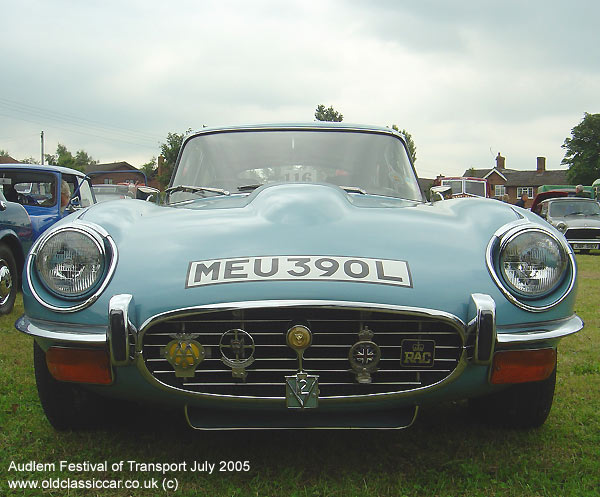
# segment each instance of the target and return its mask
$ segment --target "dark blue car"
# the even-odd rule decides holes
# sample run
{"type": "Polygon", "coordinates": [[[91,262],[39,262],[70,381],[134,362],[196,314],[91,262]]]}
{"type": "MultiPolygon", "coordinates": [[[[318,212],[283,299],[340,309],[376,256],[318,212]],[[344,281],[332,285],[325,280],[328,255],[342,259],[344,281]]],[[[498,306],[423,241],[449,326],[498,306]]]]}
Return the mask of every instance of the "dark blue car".
{"type": "Polygon", "coordinates": [[[50,226],[75,210],[95,203],[90,181],[82,172],[63,167],[25,164],[7,164],[0,167],[0,314],[11,313],[17,292],[20,287],[20,277],[26,256],[32,243],[50,226]]]}
{"type": "Polygon", "coordinates": [[[19,279],[24,263],[25,257],[31,247],[33,231],[30,219],[24,207],[16,203],[7,201],[0,187],[0,314],[7,314],[12,311],[17,291],[20,286],[19,279]]]}
{"type": "Polygon", "coordinates": [[[95,199],[90,182],[84,173],[73,169],[56,166],[21,164],[0,165],[0,178],[5,199],[23,205],[31,220],[34,241],[50,226],[78,208],[87,207],[95,203],[95,199]]]}

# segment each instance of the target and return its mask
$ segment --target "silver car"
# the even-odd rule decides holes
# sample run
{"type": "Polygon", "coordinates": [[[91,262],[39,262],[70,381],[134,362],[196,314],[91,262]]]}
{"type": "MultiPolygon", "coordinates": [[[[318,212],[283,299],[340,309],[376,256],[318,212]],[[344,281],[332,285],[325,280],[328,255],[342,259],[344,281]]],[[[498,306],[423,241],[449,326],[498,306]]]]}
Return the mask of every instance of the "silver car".
{"type": "Polygon", "coordinates": [[[534,208],[536,212],[563,233],[574,250],[579,250],[587,252],[591,249],[600,249],[600,204],[592,199],[574,197],[551,198],[540,203],[534,208]]]}

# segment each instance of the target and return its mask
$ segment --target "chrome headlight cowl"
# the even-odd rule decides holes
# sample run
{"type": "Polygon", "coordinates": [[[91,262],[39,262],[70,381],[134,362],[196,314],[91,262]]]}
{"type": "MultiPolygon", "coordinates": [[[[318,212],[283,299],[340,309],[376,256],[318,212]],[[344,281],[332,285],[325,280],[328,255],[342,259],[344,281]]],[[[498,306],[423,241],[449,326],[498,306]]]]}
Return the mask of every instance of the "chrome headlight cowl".
{"type": "Polygon", "coordinates": [[[509,300],[519,307],[531,311],[544,311],[558,304],[569,294],[574,285],[576,269],[575,260],[567,242],[557,235],[542,227],[526,224],[499,231],[489,244],[487,255],[488,268],[495,282],[509,300]]]}
{"type": "Polygon", "coordinates": [[[61,230],[51,236],[39,247],[35,263],[38,276],[47,289],[58,296],[66,298],[80,298],[95,288],[105,272],[105,257],[104,250],[99,241],[85,232],[77,230],[61,230]]]}
{"type": "Polygon", "coordinates": [[[110,280],[116,266],[117,258],[116,247],[111,237],[100,228],[81,223],[78,223],[52,230],[41,237],[32,249],[27,264],[27,274],[32,294],[36,300],[46,307],[58,312],[73,312],[83,309],[96,301],[110,280]]]}

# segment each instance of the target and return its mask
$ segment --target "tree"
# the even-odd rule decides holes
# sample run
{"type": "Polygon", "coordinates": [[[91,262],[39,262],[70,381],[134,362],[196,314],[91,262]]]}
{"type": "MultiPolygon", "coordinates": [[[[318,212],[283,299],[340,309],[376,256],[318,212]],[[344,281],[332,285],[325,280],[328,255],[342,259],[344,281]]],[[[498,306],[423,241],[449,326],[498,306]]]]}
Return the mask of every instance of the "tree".
{"type": "Polygon", "coordinates": [[[166,143],[161,144],[161,154],[164,158],[164,162],[162,172],[158,177],[159,182],[163,188],[169,183],[178,155],[185,137],[191,133],[193,129],[189,128],[185,133],[173,133],[169,132],[167,136],[166,143]]]}
{"type": "Polygon", "coordinates": [[[324,104],[319,104],[315,111],[315,117],[318,121],[341,122],[343,119],[343,115],[335,110],[332,106],[325,108],[324,104]]]}
{"type": "Polygon", "coordinates": [[[156,157],[152,157],[150,161],[146,163],[139,168],[146,176],[148,180],[149,180],[154,177],[157,173],[157,161],[156,157]]]}
{"type": "Polygon", "coordinates": [[[405,137],[409,155],[413,164],[417,161],[416,151],[416,146],[414,142],[411,134],[404,129],[400,131],[397,125],[393,124],[392,129],[399,132],[405,137]]]}
{"type": "Polygon", "coordinates": [[[59,143],[56,150],[56,154],[45,154],[46,163],[50,165],[55,165],[75,169],[84,172],[89,165],[97,164],[99,162],[93,159],[87,152],[80,150],[76,152],[75,156],[67,149],[65,145],[59,143]]]}
{"type": "Polygon", "coordinates": [[[590,114],[586,112],[581,122],[571,130],[572,138],[566,138],[562,147],[567,150],[561,163],[568,165],[567,178],[573,184],[578,184],[591,185],[595,179],[600,178],[600,114],[590,114]]]}

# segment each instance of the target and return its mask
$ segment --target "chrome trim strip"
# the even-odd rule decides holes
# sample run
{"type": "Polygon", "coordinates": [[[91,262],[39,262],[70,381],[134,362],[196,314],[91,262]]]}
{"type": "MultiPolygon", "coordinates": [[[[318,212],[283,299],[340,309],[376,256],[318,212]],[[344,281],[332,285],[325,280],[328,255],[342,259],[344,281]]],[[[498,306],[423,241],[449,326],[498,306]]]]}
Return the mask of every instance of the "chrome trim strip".
{"type": "Polygon", "coordinates": [[[458,378],[467,367],[466,332],[466,325],[461,319],[452,314],[437,310],[362,302],[303,300],[269,300],[263,301],[230,302],[180,309],[159,314],[146,320],[140,328],[136,348],[136,365],[143,377],[152,385],[164,391],[183,395],[190,398],[221,399],[227,402],[256,402],[257,400],[266,404],[279,405],[285,402],[285,397],[236,396],[232,395],[194,392],[165,384],[156,378],[146,367],[142,353],[143,337],[149,326],[176,316],[180,317],[201,312],[226,311],[270,307],[303,307],[340,308],[369,311],[378,310],[439,319],[447,321],[457,330],[463,342],[462,353],[453,372],[439,382],[409,391],[376,393],[364,395],[333,396],[319,399],[319,404],[333,405],[346,402],[350,400],[358,402],[376,401],[411,397],[419,395],[422,391],[435,390],[452,382],[458,378]]]}
{"type": "MultiPolygon", "coordinates": [[[[202,431],[232,431],[245,430],[260,431],[267,430],[271,431],[276,430],[359,430],[378,431],[401,430],[409,428],[413,425],[416,420],[420,406],[416,405],[414,407],[414,414],[409,424],[405,426],[391,427],[357,427],[353,426],[343,427],[317,427],[319,426],[281,427],[274,426],[268,427],[221,427],[211,428],[194,426],[189,417],[187,403],[184,407],[184,412],[185,418],[188,424],[192,429],[202,431]]],[[[368,414],[366,411],[365,413],[366,417],[368,414]]]]}
{"type": "Polygon", "coordinates": [[[549,230],[541,226],[532,223],[528,221],[517,221],[505,225],[495,232],[487,246],[486,253],[486,263],[488,271],[494,282],[508,300],[517,307],[530,312],[544,312],[556,306],[566,298],[570,294],[574,287],[577,273],[577,267],[573,251],[569,244],[565,240],[558,237],[549,230]],[[503,283],[496,271],[493,259],[493,254],[495,247],[499,242],[502,246],[502,241],[526,231],[538,231],[548,235],[561,245],[570,261],[571,271],[571,279],[567,288],[558,298],[549,304],[541,306],[536,306],[530,305],[515,297],[503,283]]]}
{"type": "Polygon", "coordinates": [[[47,339],[54,341],[74,343],[81,343],[103,345],[107,343],[107,327],[99,325],[78,325],[39,320],[33,320],[24,315],[15,321],[15,327],[20,331],[30,336],[47,339]]]}
{"type": "Polygon", "coordinates": [[[583,320],[574,314],[572,316],[561,320],[522,325],[519,329],[511,333],[504,331],[516,327],[497,327],[497,344],[506,346],[539,342],[550,340],[557,340],[580,331],[584,325],[583,320]]]}
{"type": "MultiPolygon", "coordinates": [[[[70,313],[79,311],[92,305],[101,295],[111,280],[116,268],[118,260],[118,253],[116,245],[111,236],[103,229],[95,224],[82,222],[78,220],[69,225],[62,225],[54,229],[50,229],[39,239],[35,243],[29,254],[25,265],[26,269],[26,276],[29,286],[31,292],[36,301],[46,308],[54,312],[61,313],[70,313]],[[89,297],[85,300],[76,304],[68,306],[58,306],[48,303],[40,296],[36,290],[32,280],[32,269],[39,249],[51,236],[61,231],[69,231],[69,230],[82,232],[96,240],[105,240],[109,243],[112,253],[106,275],[104,280],[96,291],[89,297]]],[[[107,256],[103,243],[100,243],[102,254],[106,260],[107,256]]]]}
{"type": "Polygon", "coordinates": [[[294,307],[340,308],[368,311],[373,310],[387,311],[424,317],[439,318],[451,321],[454,325],[463,329],[463,338],[465,338],[464,333],[465,323],[458,317],[450,313],[432,309],[395,305],[391,305],[367,302],[314,300],[260,300],[256,301],[247,301],[216,303],[177,309],[157,314],[145,320],[140,327],[140,335],[142,335],[148,326],[158,321],[166,320],[173,316],[183,316],[194,313],[253,309],[265,307],[277,307],[281,308],[294,307]]]}

